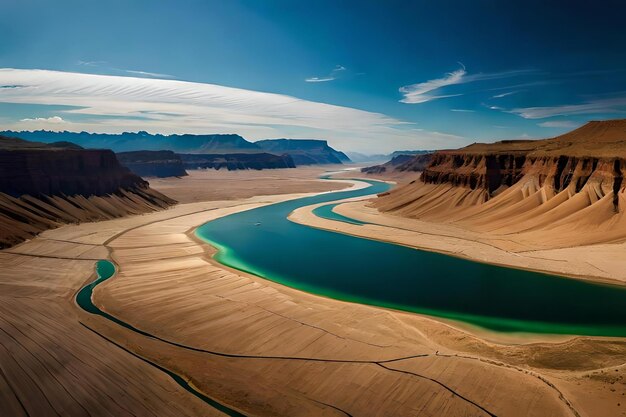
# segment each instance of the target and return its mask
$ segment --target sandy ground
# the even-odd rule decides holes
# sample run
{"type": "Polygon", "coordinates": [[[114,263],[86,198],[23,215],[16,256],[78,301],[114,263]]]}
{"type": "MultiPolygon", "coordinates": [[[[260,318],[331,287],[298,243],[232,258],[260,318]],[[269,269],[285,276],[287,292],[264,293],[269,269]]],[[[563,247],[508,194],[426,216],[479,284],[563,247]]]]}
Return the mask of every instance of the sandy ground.
{"type": "Polygon", "coordinates": [[[341,185],[331,184],[318,181],[314,179],[328,171],[344,169],[342,165],[329,165],[321,167],[302,167],[294,169],[257,170],[240,170],[236,171],[218,170],[189,170],[189,177],[175,178],[148,178],[151,187],[182,203],[217,200],[229,200],[256,196],[295,193],[305,190],[309,192],[318,192],[339,189],[341,185]]]}
{"type": "Polygon", "coordinates": [[[404,172],[392,170],[381,173],[371,174],[373,173],[360,173],[360,166],[356,166],[354,171],[341,173],[333,175],[334,178],[341,178],[345,179],[358,177],[368,179],[377,179],[400,185],[406,184],[411,181],[419,179],[421,172],[404,172]]]}
{"type": "Polygon", "coordinates": [[[333,300],[304,293],[217,264],[209,257],[213,249],[194,238],[193,229],[212,218],[297,196],[292,194],[182,204],[162,212],[50,230],[39,237],[0,254],[0,386],[2,415],[217,415],[221,414],[185,391],[147,360],[182,376],[207,395],[248,415],[271,416],[376,416],[626,416],[625,381],[626,340],[595,338],[559,338],[552,341],[499,339],[423,316],[333,300]],[[77,309],[72,296],[92,276],[95,260],[107,257],[119,266],[116,276],[97,288],[93,299],[103,310],[160,339],[147,337],[77,309]]]}

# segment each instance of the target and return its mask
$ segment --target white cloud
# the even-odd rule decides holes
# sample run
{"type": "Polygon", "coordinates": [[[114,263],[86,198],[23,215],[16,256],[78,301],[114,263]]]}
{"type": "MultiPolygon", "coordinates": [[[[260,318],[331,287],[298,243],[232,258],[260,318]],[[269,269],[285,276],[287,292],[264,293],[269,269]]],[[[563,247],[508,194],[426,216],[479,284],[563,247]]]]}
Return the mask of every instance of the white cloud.
{"type": "Polygon", "coordinates": [[[475,112],[475,110],[463,109],[450,109],[450,111],[455,112],[467,112],[471,113],[475,112]]]}
{"type": "Polygon", "coordinates": [[[464,65],[460,63],[461,67],[458,70],[448,73],[442,78],[429,80],[425,82],[408,85],[398,88],[404,97],[400,102],[410,104],[419,104],[438,99],[459,96],[463,94],[435,94],[434,92],[448,86],[488,80],[506,78],[532,73],[535,70],[522,70],[508,71],[496,73],[488,73],[468,74],[464,65]]]}
{"type": "Polygon", "coordinates": [[[401,87],[399,91],[405,96],[400,102],[411,104],[415,104],[424,103],[436,99],[457,96],[460,94],[450,95],[437,95],[429,94],[431,92],[450,85],[459,84],[463,82],[463,78],[467,73],[465,68],[463,65],[462,68],[446,74],[443,78],[429,80],[425,82],[410,85],[401,87]]]}
{"type": "Polygon", "coordinates": [[[25,118],[14,124],[15,130],[37,130],[42,129],[55,131],[59,131],[66,130],[71,124],[59,116],[54,116],[50,117],[45,117],[25,118]]]}
{"type": "Polygon", "coordinates": [[[21,119],[20,122],[29,122],[46,123],[57,124],[66,123],[65,119],[64,121],[60,116],[51,116],[53,117],[43,118],[29,118],[21,119]]]}
{"type": "Polygon", "coordinates": [[[510,91],[512,92],[508,92],[495,95],[491,98],[501,98],[512,95],[518,93],[518,91],[510,91]]]}
{"type": "Polygon", "coordinates": [[[516,114],[526,119],[538,119],[559,116],[597,114],[615,114],[626,113],[626,97],[613,97],[609,98],[598,99],[579,104],[551,106],[547,107],[539,107],[517,108],[510,110],[510,113],[516,114]]]}
{"type": "Polygon", "coordinates": [[[89,61],[80,60],[76,63],[79,65],[84,66],[94,67],[99,66],[106,64],[106,61],[89,61]]]}
{"type": "Polygon", "coordinates": [[[135,75],[146,76],[156,78],[175,78],[174,76],[167,74],[157,73],[144,71],[132,70],[120,70],[133,75],[135,75]]]}
{"type": "Polygon", "coordinates": [[[322,78],[316,77],[305,78],[305,82],[323,82],[332,81],[336,79],[337,78],[331,77],[326,77],[322,78]]]}
{"type": "MultiPolygon", "coordinates": [[[[285,95],[253,91],[210,84],[158,79],[114,76],[37,70],[0,69],[0,85],[21,85],[21,88],[0,89],[0,102],[40,105],[73,106],[74,108],[61,112],[64,118],[73,122],[67,124],[69,130],[115,133],[142,130],[158,133],[237,133],[252,140],[274,137],[291,137],[328,139],[330,143],[340,149],[370,152],[385,152],[403,148],[434,148],[460,146],[469,142],[464,138],[439,132],[416,131],[410,123],[381,114],[352,108],[304,100],[285,95]]],[[[3,129],[22,129],[23,122],[3,123],[3,129]]]]}
{"type": "Polygon", "coordinates": [[[336,65],[334,69],[332,70],[328,76],[320,77],[310,77],[305,79],[305,82],[315,83],[322,82],[326,82],[336,80],[338,77],[340,72],[346,71],[345,67],[341,65],[336,65]]]}
{"type": "Polygon", "coordinates": [[[168,78],[166,79],[177,78],[173,76],[168,74],[167,74],[136,70],[124,69],[110,67],[106,66],[108,64],[107,61],[86,61],[80,60],[76,63],[81,66],[92,67],[100,67],[107,72],[120,73],[124,73],[141,76],[156,78],[168,78]]]}
{"type": "Polygon", "coordinates": [[[537,124],[541,127],[552,128],[576,128],[580,126],[580,124],[572,121],[562,120],[564,121],[548,121],[537,124]]]}

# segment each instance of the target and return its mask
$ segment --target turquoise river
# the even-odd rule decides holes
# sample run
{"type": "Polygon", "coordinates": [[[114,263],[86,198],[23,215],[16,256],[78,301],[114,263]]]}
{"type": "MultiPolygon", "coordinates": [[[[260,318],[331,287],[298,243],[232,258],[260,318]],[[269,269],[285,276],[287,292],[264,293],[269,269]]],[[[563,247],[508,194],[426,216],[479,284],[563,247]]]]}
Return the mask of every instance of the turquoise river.
{"type": "MultiPolygon", "coordinates": [[[[390,188],[387,183],[363,180],[369,184],[366,188],[328,193],[286,201],[230,215],[209,222],[196,229],[197,236],[218,248],[215,260],[228,266],[304,291],[341,300],[402,310],[461,321],[497,331],[612,336],[626,336],[626,288],[592,283],[547,274],[497,266],[309,227],[289,221],[287,217],[293,210],[305,206],[383,192],[390,188]]],[[[334,214],[331,204],[315,209],[315,214],[341,221],[362,223],[334,214]]]]}

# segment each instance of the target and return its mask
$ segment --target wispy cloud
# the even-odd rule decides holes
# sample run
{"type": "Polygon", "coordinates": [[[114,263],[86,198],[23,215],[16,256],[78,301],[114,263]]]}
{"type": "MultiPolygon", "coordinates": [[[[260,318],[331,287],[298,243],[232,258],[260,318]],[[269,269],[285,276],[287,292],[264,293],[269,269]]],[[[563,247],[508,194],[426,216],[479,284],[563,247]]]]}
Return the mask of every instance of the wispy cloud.
{"type": "Polygon", "coordinates": [[[476,110],[464,109],[450,109],[450,111],[455,112],[461,112],[474,113],[475,111],[476,110]]]}
{"type": "Polygon", "coordinates": [[[105,61],[88,61],[80,60],[76,63],[81,66],[95,67],[107,64],[107,62],[105,61]]]}
{"type": "Polygon", "coordinates": [[[521,116],[526,119],[538,119],[559,116],[579,115],[600,114],[619,114],[626,113],[626,96],[621,97],[615,97],[592,100],[578,104],[561,105],[555,106],[537,107],[515,108],[508,112],[521,116]]]}
{"type": "Polygon", "coordinates": [[[427,102],[438,99],[459,96],[463,93],[451,94],[441,94],[436,92],[446,87],[473,82],[513,77],[534,72],[534,70],[519,70],[494,73],[486,73],[468,74],[465,66],[460,62],[461,68],[454,71],[447,73],[441,78],[433,79],[423,82],[400,87],[399,91],[404,95],[400,102],[410,104],[418,104],[427,102]]]}
{"type": "Polygon", "coordinates": [[[305,78],[305,82],[309,82],[313,83],[322,82],[332,81],[336,79],[337,78],[331,77],[324,77],[322,78],[316,77],[305,78]]]}
{"type": "Polygon", "coordinates": [[[109,66],[107,61],[87,61],[79,60],[77,63],[78,65],[86,67],[96,67],[100,68],[106,72],[118,74],[123,73],[129,74],[137,76],[156,78],[163,78],[172,79],[177,77],[168,74],[145,71],[117,68],[109,66]]]}
{"type": "Polygon", "coordinates": [[[305,82],[316,83],[322,82],[326,82],[336,80],[341,72],[346,71],[345,67],[341,65],[337,65],[330,73],[329,75],[321,77],[310,77],[305,79],[305,82]]]}
{"type": "Polygon", "coordinates": [[[518,93],[518,91],[512,91],[504,93],[503,93],[492,96],[492,98],[501,98],[505,97],[518,93]]]}
{"type": "Polygon", "coordinates": [[[482,103],[483,106],[491,110],[501,111],[505,111],[505,109],[499,106],[482,103]]]}
{"type": "MultiPolygon", "coordinates": [[[[159,79],[101,75],[38,70],[0,69],[0,85],[21,85],[25,87],[0,90],[0,102],[39,105],[72,106],[74,108],[61,112],[69,130],[78,131],[82,130],[115,133],[140,130],[163,133],[236,133],[253,140],[271,137],[303,137],[327,139],[335,146],[347,150],[358,150],[368,152],[386,152],[401,148],[425,148],[432,149],[462,145],[468,142],[465,138],[440,132],[417,131],[407,122],[378,113],[300,99],[291,96],[240,89],[211,84],[159,79]]],[[[24,122],[18,120],[2,124],[3,129],[21,129],[24,122]]]]}
{"type": "Polygon", "coordinates": [[[146,76],[156,78],[176,78],[173,76],[168,74],[149,72],[145,71],[131,70],[120,70],[130,74],[135,75],[146,76]]]}
{"type": "Polygon", "coordinates": [[[404,98],[400,100],[401,103],[414,104],[424,103],[432,100],[454,96],[458,96],[460,94],[448,95],[442,95],[430,94],[433,92],[441,88],[452,85],[459,84],[465,82],[463,78],[467,73],[465,67],[461,64],[462,68],[452,72],[447,73],[443,78],[429,80],[425,82],[400,87],[399,91],[404,95],[404,98]]]}
{"type": "Polygon", "coordinates": [[[562,121],[549,121],[543,122],[538,124],[538,126],[548,128],[576,128],[580,126],[580,123],[578,123],[571,121],[564,120],[562,121]]]}

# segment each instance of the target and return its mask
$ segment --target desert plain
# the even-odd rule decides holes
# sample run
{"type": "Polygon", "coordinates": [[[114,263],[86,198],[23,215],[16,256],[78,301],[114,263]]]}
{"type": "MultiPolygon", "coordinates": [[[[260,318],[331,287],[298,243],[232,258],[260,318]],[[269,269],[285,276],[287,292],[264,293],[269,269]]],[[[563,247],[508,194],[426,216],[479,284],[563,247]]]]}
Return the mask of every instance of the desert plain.
{"type": "MultiPolygon", "coordinates": [[[[432,317],[340,301],[309,294],[221,265],[212,259],[215,249],[196,238],[193,230],[204,223],[225,215],[309,194],[359,186],[352,180],[329,181],[316,179],[325,170],[311,168],[254,172],[192,171],[189,177],[150,181],[153,188],[181,202],[167,210],[106,221],[64,226],[44,232],[29,241],[0,252],[0,401],[3,416],[83,415],[136,416],[208,416],[238,413],[251,416],[556,416],[626,416],[626,341],[619,338],[567,336],[506,335],[432,317]],[[99,259],[110,259],[116,266],[116,275],[95,289],[93,299],[98,308],[152,336],[146,336],[80,309],[75,302],[76,291],[96,278],[94,266],[99,259]],[[231,410],[227,411],[191,394],[171,377],[174,373],[207,397],[231,410]],[[215,192],[208,184],[212,181],[228,185],[215,192]]],[[[624,286],[626,272],[623,243],[527,250],[524,241],[504,242],[491,235],[452,225],[402,219],[378,212],[371,198],[338,205],[339,213],[375,224],[358,226],[313,217],[310,206],[292,213],[291,220],[312,226],[513,267],[525,267],[624,286]]]]}

